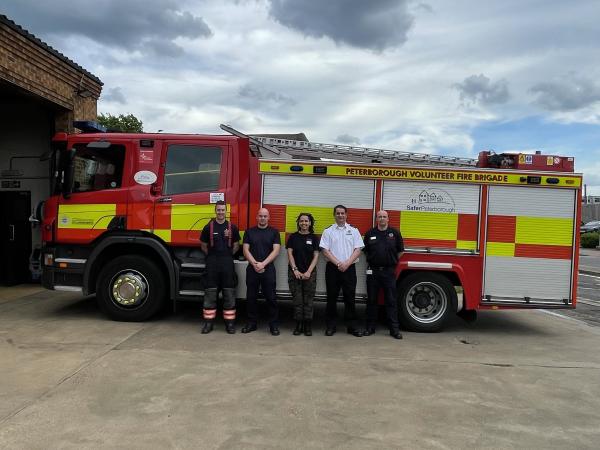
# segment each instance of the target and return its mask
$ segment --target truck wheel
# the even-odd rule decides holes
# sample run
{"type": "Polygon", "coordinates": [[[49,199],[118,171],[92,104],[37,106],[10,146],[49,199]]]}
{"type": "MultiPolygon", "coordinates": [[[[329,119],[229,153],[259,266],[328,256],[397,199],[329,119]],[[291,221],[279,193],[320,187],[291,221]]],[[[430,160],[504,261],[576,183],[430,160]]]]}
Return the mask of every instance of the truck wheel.
{"type": "Polygon", "coordinates": [[[456,309],[457,299],[456,292],[451,282],[443,275],[433,272],[417,272],[410,275],[401,282],[398,291],[398,303],[400,314],[400,320],[405,327],[412,330],[422,332],[435,332],[441,329],[452,311],[456,309]]]}
{"type": "Polygon", "coordinates": [[[100,307],[111,319],[121,321],[143,321],[148,319],[160,310],[164,303],[166,294],[166,281],[158,266],[152,261],[142,256],[121,256],[107,263],[101,271],[97,281],[96,296],[100,307]]]}

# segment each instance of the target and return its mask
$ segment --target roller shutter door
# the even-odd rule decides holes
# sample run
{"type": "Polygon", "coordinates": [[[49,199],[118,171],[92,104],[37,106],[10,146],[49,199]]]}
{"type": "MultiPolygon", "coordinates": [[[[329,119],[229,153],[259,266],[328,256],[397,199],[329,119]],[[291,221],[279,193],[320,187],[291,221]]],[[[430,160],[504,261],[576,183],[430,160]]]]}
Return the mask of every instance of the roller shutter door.
{"type": "Polygon", "coordinates": [[[480,199],[480,185],[465,185],[441,183],[429,183],[394,181],[385,181],[383,188],[383,209],[387,210],[393,227],[399,227],[404,238],[407,249],[435,248],[453,250],[467,250],[478,251],[478,234],[480,199]]]}
{"type": "MultiPolygon", "coordinates": [[[[319,235],[334,222],[333,207],[338,204],[344,204],[348,209],[348,223],[358,228],[362,235],[372,226],[374,209],[375,182],[371,180],[318,177],[307,177],[288,175],[263,175],[263,205],[272,210],[271,216],[276,215],[277,228],[282,232],[282,247],[284,247],[288,235],[296,231],[296,218],[300,212],[310,212],[315,218],[315,233],[319,235]]],[[[275,263],[277,272],[277,291],[284,294],[289,291],[287,279],[287,253],[282,250],[275,263]]],[[[366,261],[362,254],[356,265],[357,277],[357,295],[366,296],[366,261]]],[[[326,294],[325,283],[325,259],[321,254],[317,268],[317,294],[326,294]]]]}
{"type": "Polygon", "coordinates": [[[573,244],[574,246],[576,194],[575,190],[526,187],[490,186],[489,191],[485,263],[484,294],[483,302],[502,303],[520,303],[543,304],[572,303],[573,244]]]}

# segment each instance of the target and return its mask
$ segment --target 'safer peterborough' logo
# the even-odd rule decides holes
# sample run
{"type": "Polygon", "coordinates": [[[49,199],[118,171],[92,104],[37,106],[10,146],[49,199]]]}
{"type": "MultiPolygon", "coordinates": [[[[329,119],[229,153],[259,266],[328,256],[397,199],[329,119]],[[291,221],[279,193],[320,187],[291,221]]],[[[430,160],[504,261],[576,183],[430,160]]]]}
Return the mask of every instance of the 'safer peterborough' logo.
{"type": "Polygon", "coordinates": [[[450,213],[456,211],[455,202],[451,195],[447,192],[443,190],[435,188],[431,188],[429,189],[425,189],[414,195],[410,198],[410,202],[407,206],[407,210],[412,211],[435,212],[446,212],[450,213]]]}

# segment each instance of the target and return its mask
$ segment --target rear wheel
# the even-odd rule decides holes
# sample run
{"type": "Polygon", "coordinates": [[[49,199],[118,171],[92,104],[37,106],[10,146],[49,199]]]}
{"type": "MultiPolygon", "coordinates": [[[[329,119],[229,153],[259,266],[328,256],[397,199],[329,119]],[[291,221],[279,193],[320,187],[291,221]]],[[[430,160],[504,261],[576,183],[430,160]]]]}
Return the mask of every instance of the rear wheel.
{"type": "Polygon", "coordinates": [[[435,332],[441,329],[451,313],[456,310],[457,296],[453,285],[445,276],[434,272],[417,272],[408,276],[399,284],[398,295],[398,303],[400,314],[400,319],[404,327],[415,331],[426,332],[435,332]]]}
{"type": "Polygon", "coordinates": [[[121,321],[143,321],[148,319],[158,312],[164,304],[166,293],[166,287],[165,278],[156,264],[145,256],[120,256],[107,263],[101,271],[97,281],[96,296],[100,307],[111,319],[121,321]]]}

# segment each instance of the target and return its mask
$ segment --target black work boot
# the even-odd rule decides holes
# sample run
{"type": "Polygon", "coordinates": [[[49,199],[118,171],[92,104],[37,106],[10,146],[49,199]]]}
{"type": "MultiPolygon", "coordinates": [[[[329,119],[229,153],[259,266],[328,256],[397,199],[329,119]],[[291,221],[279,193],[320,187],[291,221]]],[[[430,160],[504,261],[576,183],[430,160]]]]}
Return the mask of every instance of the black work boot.
{"type": "Polygon", "coordinates": [[[312,336],[311,321],[312,320],[305,320],[304,323],[304,335],[307,336],[312,336]]]}
{"type": "Polygon", "coordinates": [[[403,339],[402,333],[398,330],[390,330],[390,336],[391,336],[395,339],[403,339]]]}
{"type": "Polygon", "coordinates": [[[214,326],[212,321],[205,321],[203,327],[201,331],[201,334],[207,334],[214,330],[213,329],[214,326]]]}
{"type": "Polygon", "coordinates": [[[247,323],[241,330],[241,332],[245,334],[253,332],[257,330],[257,324],[255,323],[247,323]]]}
{"type": "Polygon", "coordinates": [[[304,329],[303,324],[303,322],[299,320],[296,321],[296,326],[293,332],[294,337],[295,336],[298,336],[302,334],[304,329]]]}
{"type": "Polygon", "coordinates": [[[225,329],[228,334],[235,334],[236,330],[235,329],[235,322],[232,320],[226,320],[225,323],[225,329]]]}
{"type": "Polygon", "coordinates": [[[371,336],[371,335],[375,334],[375,327],[371,326],[367,326],[363,332],[363,336],[371,336]]]}

